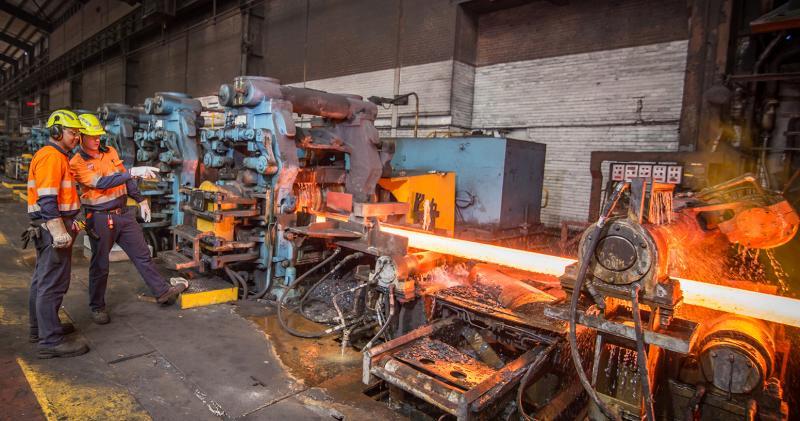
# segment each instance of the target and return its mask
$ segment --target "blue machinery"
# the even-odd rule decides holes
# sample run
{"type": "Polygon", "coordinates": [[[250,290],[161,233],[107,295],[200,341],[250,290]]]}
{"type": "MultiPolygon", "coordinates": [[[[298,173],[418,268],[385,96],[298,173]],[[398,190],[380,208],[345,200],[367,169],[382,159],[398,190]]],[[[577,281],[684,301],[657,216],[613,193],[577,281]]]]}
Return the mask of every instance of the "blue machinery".
{"type": "Polygon", "coordinates": [[[106,134],[101,137],[102,144],[114,147],[123,161],[126,168],[130,168],[136,165],[136,144],[134,140],[136,131],[145,126],[152,117],[144,113],[143,108],[132,107],[125,104],[113,103],[107,103],[100,106],[97,113],[98,117],[103,124],[106,134]]]}
{"type": "Polygon", "coordinates": [[[181,93],[169,92],[157,92],[154,96],[145,100],[144,112],[152,117],[145,127],[134,134],[134,141],[137,146],[136,165],[147,165],[158,167],[162,172],[167,174],[165,178],[169,185],[161,190],[169,195],[169,200],[173,202],[169,208],[164,207],[165,211],[170,213],[170,222],[174,227],[183,223],[180,189],[184,187],[195,187],[199,173],[199,155],[197,143],[199,117],[202,107],[200,101],[181,93]]]}
{"type": "Polygon", "coordinates": [[[40,149],[45,145],[49,137],[49,132],[46,127],[36,126],[32,126],[30,136],[27,140],[27,144],[29,151],[29,153],[33,154],[40,149]]]}
{"type": "Polygon", "coordinates": [[[174,227],[176,250],[161,255],[174,269],[222,270],[248,294],[247,284],[252,281],[257,289],[256,296],[263,296],[273,285],[273,278],[283,279],[275,286],[292,284],[297,265],[305,265],[322,260],[324,248],[297,238],[309,239],[353,237],[353,231],[329,229],[323,235],[305,230],[312,217],[308,212],[321,210],[329,195],[344,194],[354,203],[369,202],[375,195],[375,186],[389,157],[379,149],[381,145],[373,123],[377,113],[376,106],[355,96],[336,95],[318,91],[282,86],[274,79],[263,77],[240,77],[220,87],[220,104],[225,108],[225,126],[220,128],[201,130],[202,162],[209,173],[216,172],[216,182],[206,181],[197,188],[184,188],[183,193],[187,199],[181,210],[194,218],[195,224],[180,224],[174,227]],[[300,128],[295,124],[294,113],[315,116],[310,127],[300,128]]]}

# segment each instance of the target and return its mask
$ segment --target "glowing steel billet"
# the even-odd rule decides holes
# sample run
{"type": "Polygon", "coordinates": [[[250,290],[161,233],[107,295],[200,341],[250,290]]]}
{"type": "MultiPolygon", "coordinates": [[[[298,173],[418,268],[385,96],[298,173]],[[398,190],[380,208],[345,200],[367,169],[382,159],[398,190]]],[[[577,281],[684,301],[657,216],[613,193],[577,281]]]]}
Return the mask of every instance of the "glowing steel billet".
{"type": "Polygon", "coordinates": [[[698,306],[737,314],[796,327],[800,327],[800,300],[780,296],[690,280],[675,277],[680,283],[685,303],[698,306]]]}
{"type": "MultiPolygon", "coordinates": [[[[800,300],[779,296],[680,278],[676,278],[680,283],[685,303],[698,306],[793,326],[800,327],[800,300]]],[[[381,231],[408,238],[410,247],[452,255],[464,258],[494,263],[532,272],[562,276],[566,267],[577,262],[572,259],[462,240],[417,232],[389,226],[381,225],[381,231]]]]}
{"type": "Polygon", "coordinates": [[[465,258],[495,263],[527,271],[559,276],[563,274],[566,267],[576,262],[576,260],[567,258],[479,243],[406,230],[398,228],[381,225],[381,231],[408,238],[409,247],[417,248],[465,258]]]}

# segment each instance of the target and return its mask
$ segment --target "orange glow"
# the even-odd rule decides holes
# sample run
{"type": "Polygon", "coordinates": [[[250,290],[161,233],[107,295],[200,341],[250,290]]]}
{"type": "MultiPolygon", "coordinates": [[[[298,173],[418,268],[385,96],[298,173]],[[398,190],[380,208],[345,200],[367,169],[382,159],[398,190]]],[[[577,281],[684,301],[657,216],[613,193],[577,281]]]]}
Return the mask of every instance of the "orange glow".
{"type": "MultiPolygon", "coordinates": [[[[462,240],[438,236],[389,226],[381,225],[381,231],[408,238],[410,247],[481,261],[503,265],[527,271],[558,276],[563,275],[565,268],[578,261],[572,259],[462,240]]],[[[686,279],[674,278],[680,281],[684,303],[793,326],[800,327],[800,300],[686,279]]]]}
{"type": "Polygon", "coordinates": [[[434,235],[381,225],[380,229],[384,232],[408,238],[409,247],[417,248],[460,257],[470,259],[489,262],[537,273],[559,276],[563,274],[566,267],[576,262],[576,260],[567,258],[473,242],[434,235]]]}
{"type": "Polygon", "coordinates": [[[800,327],[800,300],[769,294],[701,282],[675,277],[680,283],[685,303],[698,306],[746,316],[796,327],[800,327]]]}

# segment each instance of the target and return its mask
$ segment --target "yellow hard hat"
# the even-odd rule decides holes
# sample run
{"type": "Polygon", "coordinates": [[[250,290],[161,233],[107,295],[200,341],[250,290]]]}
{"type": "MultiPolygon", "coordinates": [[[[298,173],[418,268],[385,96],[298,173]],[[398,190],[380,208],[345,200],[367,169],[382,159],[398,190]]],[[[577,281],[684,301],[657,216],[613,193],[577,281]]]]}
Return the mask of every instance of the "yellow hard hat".
{"type": "Polygon", "coordinates": [[[60,125],[63,127],[79,129],[83,127],[77,115],[73,112],[69,110],[64,109],[60,109],[55,111],[50,115],[46,124],[46,127],[51,127],[55,125],[60,125]]]}
{"type": "Polygon", "coordinates": [[[80,132],[83,134],[93,136],[98,136],[106,134],[105,130],[97,117],[93,114],[89,113],[84,113],[86,114],[82,114],[78,117],[82,126],[80,132]]]}

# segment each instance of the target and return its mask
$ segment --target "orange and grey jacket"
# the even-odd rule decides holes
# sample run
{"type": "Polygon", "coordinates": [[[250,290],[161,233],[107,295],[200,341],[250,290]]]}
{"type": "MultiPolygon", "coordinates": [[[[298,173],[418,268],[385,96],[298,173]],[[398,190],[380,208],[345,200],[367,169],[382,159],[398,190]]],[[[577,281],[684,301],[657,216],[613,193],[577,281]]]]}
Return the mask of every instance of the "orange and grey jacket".
{"type": "Polygon", "coordinates": [[[144,198],[139,191],[135,181],[125,169],[122,161],[113,147],[108,147],[107,151],[96,158],[91,156],[81,149],[70,161],[70,167],[75,180],[80,184],[81,190],[80,202],[87,211],[105,211],[125,207],[128,195],[140,203],[144,198]]]}
{"type": "Polygon", "coordinates": [[[32,220],[48,220],[60,217],[67,217],[76,215],[79,211],[80,207],[79,197],[76,184],[70,170],[68,153],[52,142],[48,142],[43,148],[36,152],[30,164],[28,177],[27,188],[28,214],[32,220]]]}

